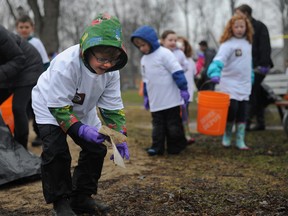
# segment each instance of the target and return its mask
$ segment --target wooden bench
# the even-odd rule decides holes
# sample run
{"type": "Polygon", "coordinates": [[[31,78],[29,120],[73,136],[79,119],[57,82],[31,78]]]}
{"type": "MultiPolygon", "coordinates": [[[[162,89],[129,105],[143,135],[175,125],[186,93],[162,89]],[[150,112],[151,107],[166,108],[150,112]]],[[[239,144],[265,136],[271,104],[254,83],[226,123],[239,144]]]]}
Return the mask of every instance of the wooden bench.
{"type": "Polygon", "coordinates": [[[277,101],[274,103],[277,107],[281,120],[283,120],[284,114],[284,110],[282,109],[287,109],[288,105],[288,96],[287,98],[288,90],[288,75],[287,75],[283,73],[273,73],[266,75],[266,76],[263,82],[264,83],[268,85],[278,97],[277,101]]]}
{"type": "MultiPolygon", "coordinates": [[[[267,74],[263,82],[265,84],[269,86],[277,97],[276,103],[275,101],[274,104],[277,108],[280,117],[281,123],[283,126],[284,130],[288,137],[288,75],[280,71],[274,71],[276,72],[271,72],[267,74]]],[[[216,85],[215,88],[216,91],[219,91],[219,85],[216,85]]]]}

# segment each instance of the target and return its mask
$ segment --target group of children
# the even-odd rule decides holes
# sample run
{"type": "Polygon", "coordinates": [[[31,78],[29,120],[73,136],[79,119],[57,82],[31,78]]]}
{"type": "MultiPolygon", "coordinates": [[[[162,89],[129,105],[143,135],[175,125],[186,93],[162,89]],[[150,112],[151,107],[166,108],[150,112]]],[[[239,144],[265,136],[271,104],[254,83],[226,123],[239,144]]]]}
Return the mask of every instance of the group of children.
{"type": "MultiPolygon", "coordinates": [[[[32,105],[36,118],[37,126],[43,147],[41,171],[44,197],[47,203],[52,203],[56,215],[75,215],[75,212],[94,213],[100,208],[104,211],[110,208],[97,203],[91,196],[97,193],[97,187],[107,150],[102,141],[110,139],[98,132],[102,124],[95,109],[98,108],[105,124],[127,136],[120,87],[120,75],[119,70],[126,65],[128,58],[123,44],[122,29],[119,20],[115,17],[105,13],[97,16],[85,30],[80,40],[80,44],[74,45],[57,55],[45,72],[41,75],[32,91],[32,105]],[[71,160],[67,139],[68,134],[81,149],[78,162],[72,177],[70,172],[71,160]]],[[[163,155],[166,150],[168,154],[178,154],[184,150],[188,144],[194,142],[189,130],[188,104],[193,100],[195,67],[192,57],[192,48],[187,39],[177,36],[174,31],[167,31],[163,33],[159,42],[157,32],[150,26],[144,25],[135,30],[131,35],[131,41],[140,51],[143,55],[140,63],[142,76],[144,84],[144,101],[146,109],[150,110],[152,117],[152,146],[146,151],[150,156],[163,155]]],[[[231,146],[232,127],[236,122],[237,130],[237,137],[236,146],[243,151],[249,149],[244,143],[246,111],[253,80],[251,46],[253,30],[250,23],[244,16],[234,15],[228,22],[220,41],[221,45],[218,52],[209,67],[208,74],[212,82],[219,84],[220,90],[230,95],[230,105],[226,129],[222,144],[226,147],[231,146]]],[[[128,144],[124,142],[116,146],[123,158],[129,159],[128,144]]],[[[32,43],[31,34],[26,34],[25,38],[32,43]]],[[[20,30],[23,23],[19,22],[18,26],[20,30]]],[[[44,65],[48,61],[43,58],[44,65]]]]}
{"type": "MultiPolygon", "coordinates": [[[[179,45],[184,51],[184,52],[176,46],[178,37],[175,32],[170,30],[163,32],[159,44],[156,31],[150,26],[142,26],[131,34],[131,41],[143,54],[141,61],[141,71],[143,79],[145,100],[149,105],[152,118],[153,131],[152,132],[152,145],[147,151],[149,155],[163,155],[166,142],[168,154],[175,153],[174,149],[179,149],[175,152],[179,153],[184,149],[188,143],[194,141],[189,133],[189,127],[187,119],[184,114],[187,114],[188,104],[193,98],[194,75],[196,74],[196,68],[191,56],[191,51],[184,54],[185,50],[185,41],[187,49],[190,46],[184,38],[179,37],[179,45]],[[183,92],[185,92],[187,99],[183,98],[183,92]],[[182,107],[182,118],[180,115],[180,107],[182,107]],[[186,137],[183,127],[186,128],[186,137]]],[[[241,150],[249,150],[245,143],[245,125],[248,109],[249,96],[251,92],[254,74],[252,67],[252,46],[253,28],[250,22],[246,17],[239,15],[235,15],[229,20],[221,37],[219,50],[208,68],[207,73],[211,83],[218,84],[221,92],[229,93],[230,99],[230,103],[226,127],[222,141],[223,147],[231,147],[231,142],[233,125],[236,124],[236,147],[241,150]]]]}

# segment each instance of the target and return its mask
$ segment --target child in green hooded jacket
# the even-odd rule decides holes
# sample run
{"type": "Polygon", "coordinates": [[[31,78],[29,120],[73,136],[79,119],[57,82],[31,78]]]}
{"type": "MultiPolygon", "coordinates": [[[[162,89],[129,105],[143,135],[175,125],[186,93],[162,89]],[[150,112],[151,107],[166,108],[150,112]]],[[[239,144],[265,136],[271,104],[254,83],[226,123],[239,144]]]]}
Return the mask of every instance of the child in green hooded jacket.
{"type": "MultiPolygon", "coordinates": [[[[42,181],[44,197],[47,203],[53,203],[54,212],[58,215],[75,215],[75,213],[94,213],[99,210],[108,211],[108,206],[94,200],[91,195],[97,193],[97,186],[102,170],[104,158],[107,152],[107,148],[103,143],[107,137],[98,132],[102,122],[98,119],[96,107],[98,107],[104,121],[107,126],[126,135],[125,118],[120,89],[120,77],[119,70],[125,66],[128,59],[123,44],[121,25],[116,17],[105,13],[97,16],[85,30],[80,40],[80,44],[75,45],[65,50],[54,58],[47,70],[40,77],[32,92],[32,103],[41,138],[43,142],[42,165],[42,181]],[[78,162],[72,177],[70,172],[71,158],[67,141],[67,134],[71,137],[75,143],[81,147],[78,162]]],[[[115,145],[123,158],[129,159],[129,154],[127,142],[115,145]]]]}

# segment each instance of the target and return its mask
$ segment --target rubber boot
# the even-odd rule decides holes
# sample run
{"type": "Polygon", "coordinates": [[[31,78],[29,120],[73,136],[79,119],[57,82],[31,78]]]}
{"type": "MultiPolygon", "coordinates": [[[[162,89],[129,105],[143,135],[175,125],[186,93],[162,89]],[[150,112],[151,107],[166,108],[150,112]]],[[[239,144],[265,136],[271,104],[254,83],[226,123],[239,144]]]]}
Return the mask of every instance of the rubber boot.
{"type": "Polygon", "coordinates": [[[60,199],[54,202],[53,203],[53,211],[54,209],[53,214],[55,216],[77,216],[73,211],[70,206],[69,203],[68,199],[64,198],[62,199],[60,199]]]}
{"type": "Polygon", "coordinates": [[[190,132],[188,123],[186,124],[183,123],[185,133],[185,137],[187,141],[187,145],[191,145],[191,144],[195,143],[195,138],[192,137],[190,132]]]}
{"type": "Polygon", "coordinates": [[[73,210],[74,211],[78,214],[89,213],[87,214],[92,214],[99,213],[106,214],[110,211],[110,207],[106,204],[97,200],[97,201],[93,199],[90,195],[84,194],[77,194],[79,195],[72,196],[70,200],[70,205],[73,210]]]}
{"type": "Polygon", "coordinates": [[[222,145],[225,147],[230,147],[231,143],[232,132],[233,126],[233,122],[227,122],[226,125],[226,127],[224,135],[222,139],[222,145]]]}
{"type": "Polygon", "coordinates": [[[245,138],[245,130],[246,124],[244,123],[238,123],[236,126],[236,145],[238,149],[243,150],[249,150],[249,147],[247,147],[244,140],[245,138]]]}

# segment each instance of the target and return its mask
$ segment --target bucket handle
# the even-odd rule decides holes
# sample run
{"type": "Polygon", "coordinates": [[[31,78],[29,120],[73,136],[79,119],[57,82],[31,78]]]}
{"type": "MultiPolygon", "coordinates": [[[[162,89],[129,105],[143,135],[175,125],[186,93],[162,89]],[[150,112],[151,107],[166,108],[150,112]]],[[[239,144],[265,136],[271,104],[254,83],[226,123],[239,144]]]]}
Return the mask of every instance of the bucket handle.
{"type": "Polygon", "coordinates": [[[200,86],[199,90],[203,90],[201,89],[206,85],[210,83],[212,83],[212,81],[210,79],[206,81],[200,86]]]}

